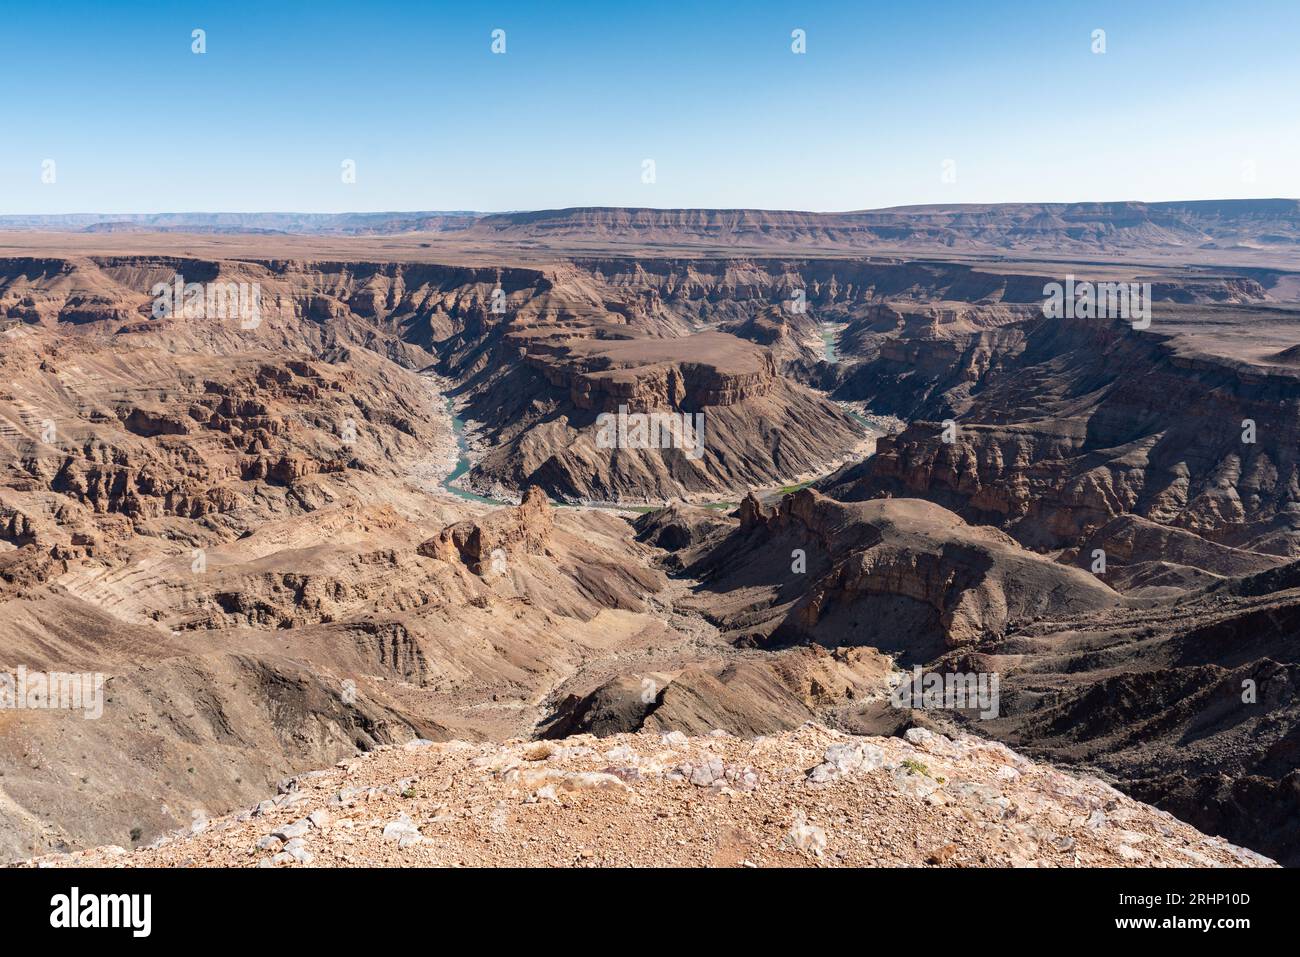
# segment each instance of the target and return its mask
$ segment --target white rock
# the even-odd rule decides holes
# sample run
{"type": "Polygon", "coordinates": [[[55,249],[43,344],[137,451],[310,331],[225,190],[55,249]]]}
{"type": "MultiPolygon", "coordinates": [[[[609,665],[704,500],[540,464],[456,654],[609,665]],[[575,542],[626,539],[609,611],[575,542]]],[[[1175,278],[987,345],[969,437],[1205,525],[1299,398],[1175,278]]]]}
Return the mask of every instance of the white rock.
{"type": "Polygon", "coordinates": [[[357,787],[346,787],[335,793],[330,799],[329,803],[335,806],[346,807],[355,804],[360,796],[364,793],[364,789],[357,787]]]}
{"type": "Polygon", "coordinates": [[[1189,848],[1181,847],[1175,849],[1189,858],[1199,866],[1206,867],[1214,867],[1218,866],[1215,861],[1189,848]]]}
{"type": "Polygon", "coordinates": [[[314,857],[306,848],[305,843],[302,838],[296,838],[289,841],[285,846],[284,852],[292,856],[295,861],[304,864],[309,864],[313,861],[314,857]]]}
{"type": "Polygon", "coordinates": [[[884,752],[879,748],[871,744],[846,742],[829,746],[824,753],[823,763],[813,768],[809,773],[809,779],[814,783],[825,783],[858,771],[873,771],[884,765],[884,752]]]}
{"type": "Polygon", "coordinates": [[[796,811],[795,821],[787,836],[790,843],[796,848],[820,857],[827,846],[827,836],[825,830],[819,826],[808,824],[806,817],[802,811],[796,811]]]}
{"type": "Polygon", "coordinates": [[[282,840],[287,841],[301,837],[307,833],[309,829],[309,825],[307,819],[299,819],[290,824],[284,825],[274,830],[271,835],[278,837],[282,840]]]}
{"type": "Polygon", "coordinates": [[[699,787],[709,787],[716,781],[723,780],[725,775],[725,769],[721,759],[714,757],[699,765],[693,766],[684,766],[681,771],[689,777],[691,783],[699,787]]]}
{"type": "Polygon", "coordinates": [[[923,774],[910,772],[903,769],[895,772],[894,779],[896,786],[901,793],[919,799],[924,799],[939,787],[938,783],[933,779],[923,774]]]}
{"type": "Polygon", "coordinates": [[[402,814],[397,820],[389,823],[383,829],[382,836],[385,841],[405,846],[413,840],[421,837],[418,827],[406,814],[402,814]]]}
{"type": "Polygon", "coordinates": [[[624,764],[638,764],[640,759],[638,754],[631,748],[626,745],[617,745],[606,752],[605,759],[613,763],[624,764]]]}
{"type": "Polygon", "coordinates": [[[758,773],[751,767],[747,766],[742,768],[732,767],[726,770],[725,779],[730,786],[741,791],[753,791],[759,786],[760,780],[758,773]]]}
{"type": "Polygon", "coordinates": [[[627,790],[627,785],[617,775],[601,772],[577,772],[564,775],[560,782],[560,788],[566,790],[601,789],[627,790]]]}
{"type": "Polygon", "coordinates": [[[557,747],[550,755],[547,760],[553,762],[557,762],[581,758],[595,757],[596,752],[592,748],[581,745],[573,746],[557,747]]]}

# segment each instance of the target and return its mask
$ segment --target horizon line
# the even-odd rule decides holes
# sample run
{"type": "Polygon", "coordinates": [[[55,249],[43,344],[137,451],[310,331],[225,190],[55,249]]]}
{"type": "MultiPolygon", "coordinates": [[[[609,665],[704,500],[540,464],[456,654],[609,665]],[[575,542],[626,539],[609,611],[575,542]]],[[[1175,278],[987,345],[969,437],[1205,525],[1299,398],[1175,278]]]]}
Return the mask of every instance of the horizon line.
{"type": "Polygon", "coordinates": [[[849,209],[819,210],[790,207],[736,206],[657,206],[585,205],[533,207],[496,210],[455,209],[355,209],[332,211],[277,209],[219,210],[215,209],[165,210],[153,212],[124,212],[0,213],[0,220],[25,219],[66,219],[82,217],[233,216],[304,216],[327,217],[350,216],[410,216],[431,215],[490,216],[590,210],[674,212],[680,211],[798,213],[817,215],[840,215],[917,210],[1000,207],[1144,206],[1197,205],[1230,203],[1235,204],[1279,202],[1300,203],[1300,197],[1261,196],[1257,197],[1227,197],[1215,199],[1152,200],[1134,199],[1059,201],[1003,201],[907,204],[849,209]]]}

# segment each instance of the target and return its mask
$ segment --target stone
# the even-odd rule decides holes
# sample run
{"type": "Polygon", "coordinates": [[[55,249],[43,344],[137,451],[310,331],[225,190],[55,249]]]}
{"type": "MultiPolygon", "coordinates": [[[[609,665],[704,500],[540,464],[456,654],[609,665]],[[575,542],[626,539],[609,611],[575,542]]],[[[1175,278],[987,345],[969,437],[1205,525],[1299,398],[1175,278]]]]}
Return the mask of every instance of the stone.
{"type": "Polygon", "coordinates": [[[714,757],[702,764],[694,766],[684,766],[682,770],[692,784],[698,787],[707,787],[711,785],[717,780],[724,779],[725,769],[721,759],[714,757]]]}
{"type": "Polygon", "coordinates": [[[632,765],[639,763],[640,759],[639,755],[632,749],[625,745],[617,745],[605,753],[605,759],[614,763],[632,765]]]}
{"type": "Polygon", "coordinates": [[[277,837],[286,842],[295,838],[300,838],[308,832],[310,825],[306,819],[298,819],[298,820],[286,825],[281,826],[272,832],[273,836],[277,837]]]}
{"type": "Polygon", "coordinates": [[[796,811],[794,823],[788,833],[787,838],[794,847],[818,857],[822,855],[827,845],[827,836],[825,830],[819,826],[809,824],[804,813],[800,811],[796,811]]]}
{"type": "Polygon", "coordinates": [[[387,824],[384,828],[382,834],[383,840],[392,843],[397,843],[401,848],[421,839],[419,828],[415,824],[407,815],[402,814],[398,819],[387,824]]]}
{"type": "Polygon", "coordinates": [[[329,803],[333,806],[346,807],[354,805],[358,799],[364,792],[364,788],[354,787],[348,787],[342,789],[334,794],[330,799],[329,803]]]}
{"type": "Polygon", "coordinates": [[[612,774],[600,772],[576,772],[578,773],[565,774],[560,781],[560,787],[565,790],[600,789],[607,789],[626,790],[627,786],[620,778],[612,774]]]}
{"type": "Polygon", "coordinates": [[[747,766],[741,768],[731,767],[726,770],[725,777],[727,783],[736,790],[747,792],[755,790],[760,785],[760,777],[757,771],[751,767],[747,766]]]}
{"type": "Polygon", "coordinates": [[[939,788],[938,782],[928,775],[901,768],[894,773],[894,782],[899,791],[905,795],[919,799],[924,799],[939,788]]]}
{"type": "Polygon", "coordinates": [[[824,753],[823,762],[810,771],[808,777],[811,782],[820,784],[825,783],[858,771],[870,771],[882,767],[884,763],[884,753],[877,746],[861,743],[838,743],[828,747],[824,753]]]}

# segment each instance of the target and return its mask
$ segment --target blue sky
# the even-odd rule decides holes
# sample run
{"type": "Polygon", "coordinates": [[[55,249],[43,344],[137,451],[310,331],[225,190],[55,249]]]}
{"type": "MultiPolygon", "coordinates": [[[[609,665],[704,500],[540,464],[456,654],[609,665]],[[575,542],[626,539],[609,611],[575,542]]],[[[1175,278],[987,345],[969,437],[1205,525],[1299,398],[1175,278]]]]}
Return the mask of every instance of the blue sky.
{"type": "Polygon", "coordinates": [[[0,97],[5,113],[0,153],[0,213],[461,209],[496,210],[586,205],[857,209],[910,203],[1178,199],[1300,195],[1300,2],[1254,2],[986,2],[666,3],[397,3],[137,3],[121,2],[10,5],[0,35],[0,97]],[[207,53],[191,53],[191,30],[206,30],[207,53]],[[807,53],[791,53],[791,30],[806,30],[807,53]],[[506,30],[506,55],[490,52],[495,28],[506,30]],[[1091,52],[1094,29],[1106,30],[1106,53],[1091,52]],[[356,162],[356,183],[341,182],[343,160],[356,162]],[[42,162],[55,160],[55,183],[41,183],[42,162]],[[644,159],[655,161],[655,183],[641,182],[644,159]],[[943,181],[944,160],[955,161],[956,182],[943,181]]]}

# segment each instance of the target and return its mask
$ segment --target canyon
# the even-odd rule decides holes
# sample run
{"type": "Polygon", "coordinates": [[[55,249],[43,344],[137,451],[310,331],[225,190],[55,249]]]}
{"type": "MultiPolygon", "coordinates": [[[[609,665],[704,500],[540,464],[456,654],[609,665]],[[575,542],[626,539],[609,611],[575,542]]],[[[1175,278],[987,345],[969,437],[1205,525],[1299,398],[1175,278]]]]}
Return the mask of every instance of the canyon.
{"type": "MultiPolygon", "coordinates": [[[[629,787],[677,818],[716,814],[736,846],[694,850],[679,862],[838,863],[1193,863],[1298,863],[1300,551],[1300,210],[1284,201],[909,208],[837,214],[710,210],[562,210],[531,213],[2,222],[0,233],[0,669],[101,673],[106,696],[99,720],[50,708],[0,708],[0,854],[10,859],[301,864],[301,856],[247,852],[288,794],[345,790],[363,778],[385,820],[401,812],[448,843],[408,841],[419,859],[501,861],[512,814],[591,804],[646,840],[538,847],[520,862],[666,861],[623,800],[629,787]],[[1043,314],[1044,287],[1067,278],[1151,284],[1152,323],[1043,314]],[[1000,676],[999,713],[895,706],[890,692],[911,668],[1000,676]],[[155,313],[153,288],[184,281],[257,285],[257,322],[155,313]],[[621,412],[702,417],[702,448],[602,441],[600,417],[621,412]],[[935,839],[880,847],[829,826],[870,795],[935,839]],[[454,805],[515,805],[499,831],[469,833],[414,784],[465,781],[454,805]],[[824,804],[802,781],[839,746],[883,751],[824,804]],[[968,827],[1001,790],[1045,818],[1019,831],[1002,804],[977,837],[968,827]],[[942,763],[948,789],[918,785],[906,762],[942,763]],[[696,800],[724,789],[754,797],[734,814],[696,800]],[[766,803],[798,800],[804,820],[776,820],[766,803]]],[[[346,863],[402,863],[381,832],[352,843],[322,827],[313,854],[346,863]]]]}

